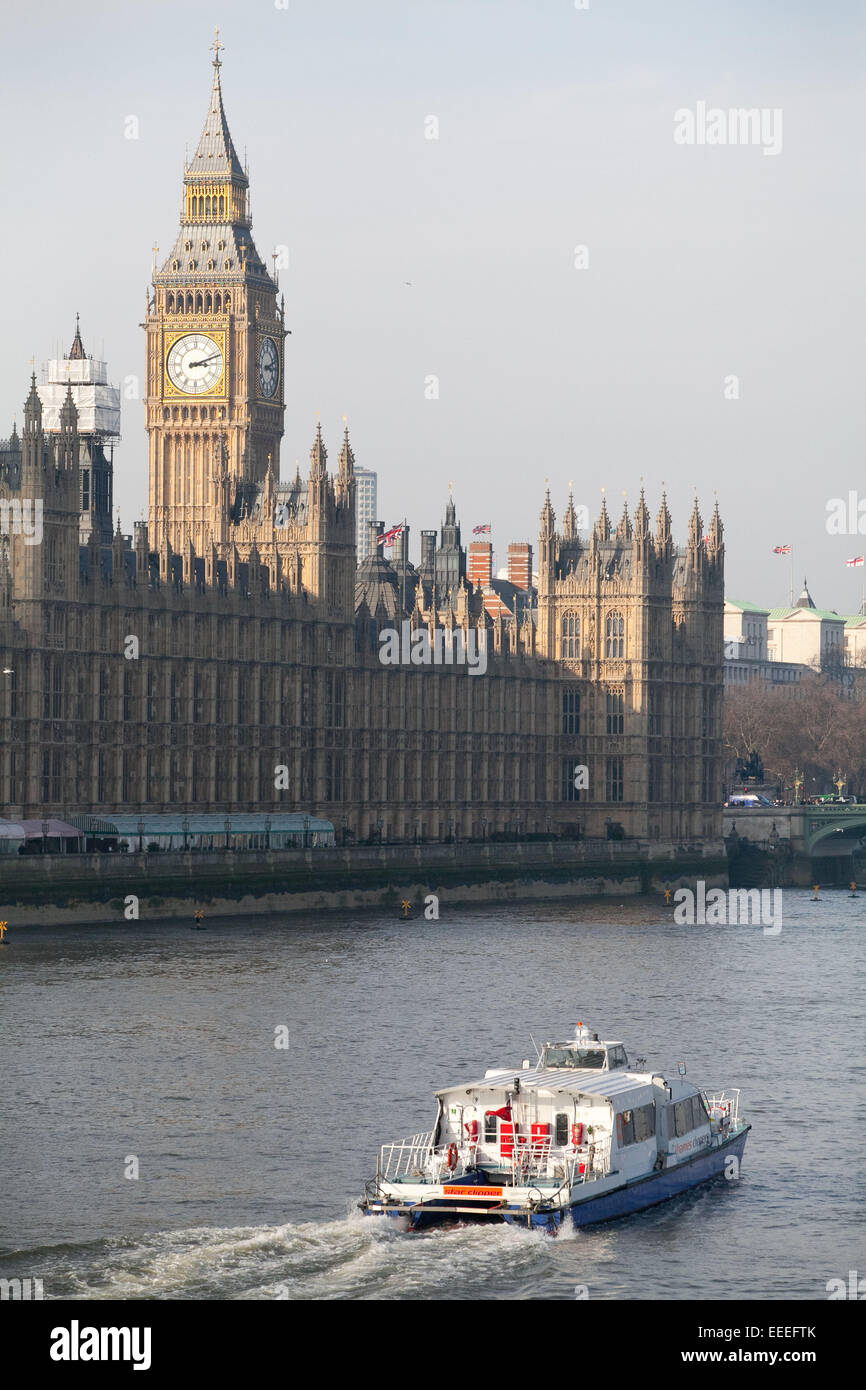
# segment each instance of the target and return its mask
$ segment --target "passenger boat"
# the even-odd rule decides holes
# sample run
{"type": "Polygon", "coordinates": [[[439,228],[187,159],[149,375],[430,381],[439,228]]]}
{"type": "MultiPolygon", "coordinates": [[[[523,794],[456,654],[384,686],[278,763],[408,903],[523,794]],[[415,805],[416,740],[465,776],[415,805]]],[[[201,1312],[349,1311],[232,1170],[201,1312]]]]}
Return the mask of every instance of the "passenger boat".
{"type": "Polygon", "coordinates": [[[453,1220],[503,1221],[556,1232],[568,1217],[577,1225],[606,1221],[650,1207],[722,1174],[737,1175],[750,1125],[739,1116],[739,1089],[705,1093],[687,1081],[683,1062],[671,1079],[646,1069],[646,1059],[638,1056],[632,1065],[622,1041],[603,1041],[580,1021],[572,1041],[545,1044],[534,1067],[525,1059],[520,1066],[487,1070],[482,1078],[445,1087],[434,1094],[439,1106],[434,1129],[380,1148],[375,1178],[368,1181],[361,1207],[366,1214],[397,1218],[410,1229],[453,1220]]]}

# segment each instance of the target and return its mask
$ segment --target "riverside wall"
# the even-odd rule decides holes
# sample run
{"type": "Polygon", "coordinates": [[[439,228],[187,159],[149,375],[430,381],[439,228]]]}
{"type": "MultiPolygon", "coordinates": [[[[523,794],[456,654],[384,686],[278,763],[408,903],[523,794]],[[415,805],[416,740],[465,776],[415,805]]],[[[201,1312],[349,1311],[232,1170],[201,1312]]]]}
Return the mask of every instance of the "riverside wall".
{"type": "Polygon", "coordinates": [[[393,910],[398,916],[407,900],[415,916],[423,912],[425,898],[434,893],[442,907],[477,903],[556,900],[645,894],[704,880],[708,886],[727,886],[727,863],[723,842],[694,846],[604,840],[570,843],[557,841],[442,845],[392,845],[304,850],[123,853],[88,855],[6,856],[0,858],[0,916],[12,927],[97,923],[130,925],[132,921],[191,919],[198,908],[209,918],[257,914],[307,914],[335,910],[393,910]],[[136,898],[137,919],[130,919],[130,898],[136,898]]]}

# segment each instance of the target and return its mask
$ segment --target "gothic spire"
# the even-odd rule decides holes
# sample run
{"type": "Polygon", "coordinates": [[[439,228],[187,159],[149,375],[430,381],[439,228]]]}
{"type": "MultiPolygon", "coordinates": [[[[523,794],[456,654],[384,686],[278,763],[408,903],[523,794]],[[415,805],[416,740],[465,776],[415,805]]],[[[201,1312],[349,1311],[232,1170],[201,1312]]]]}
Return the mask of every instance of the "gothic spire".
{"type": "Polygon", "coordinates": [[[340,477],[346,479],[351,478],[354,474],[354,457],[349,438],[348,425],[344,429],[343,443],[339,457],[339,473],[340,477]]]}
{"type": "Polygon", "coordinates": [[[671,519],[666,500],[666,493],[663,489],[661,505],[657,516],[656,529],[656,537],[658,549],[663,550],[671,545],[671,519]]]}
{"type": "Polygon", "coordinates": [[[641,486],[639,502],[635,514],[635,534],[641,539],[646,538],[649,532],[649,515],[645,500],[644,488],[641,486]]]}
{"type": "Polygon", "coordinates": [[[576,516],[573,503],[573,492],[571,486],[569,488],[568,503],[563,520],[563,537],[567,540],[574,540],[576,533],[576,516]]]}
{"type": "Polygon", "coordinates": [[[318,422],[313,447],[311,451],[311,478],[321,478],[326,475],[327,453],[323,440],[320,421],[318,422]]]}
{"type": "Polygon", "coordinates": [[[187,167],[187,174],[226,175],[248,187],[248,180],[234,148],[223,106],[220,79],[221,62],[219,56],[222,46],[219,42],[218,31],[212,48],[215,54],[213,61],[214,74],[209,108],[200,140],[192,160],[187,167]]]}
{"type": "Polygon", "coordinates": [[[606,506],[606,496],[603,495],[602,506],[598,519],[595,525],[594,533],[597,540],[602,541],[608,541],[610,537],[610,522],[606,506]]]}
{"type": "Polygon", "coordinates": [[[544,506],[540,515],[541,527],[542,536],[552,537],[554,533],[555,523],[555,514],[551,505],[550,490],[548,486],[546,493],[544,506]]]}
{"type": "Polygon", "coordinates": [[[86,356],[80,333],[79,320],[79,314],[76,312],[76,325],[75,334],[72,346],[68,355],[68,360],[83,360],[86,356]]]}
{"type": "Polygon", "coordinates": [[[703,532],[703,522],[700,514],[697,495],[695,495],[693,510],[690,518],[688,538],[690,546],[694,548],[700,548],[702,544],[703,532]]]}
{"type": "Polygon", "coordinates": [[[24,406],[24,434],[37,433],[41,430],[42,416],[42,404],[36,388],[36,374],[32,371],[30,391],[24,406]]]}
{"type": "Polygon", "coordinates": [[[627,541],[631,541],[633,533],[631,521],[628,512],[627,500],[624,504],[623,514],[617,529],[617,537],[627,541]]]}

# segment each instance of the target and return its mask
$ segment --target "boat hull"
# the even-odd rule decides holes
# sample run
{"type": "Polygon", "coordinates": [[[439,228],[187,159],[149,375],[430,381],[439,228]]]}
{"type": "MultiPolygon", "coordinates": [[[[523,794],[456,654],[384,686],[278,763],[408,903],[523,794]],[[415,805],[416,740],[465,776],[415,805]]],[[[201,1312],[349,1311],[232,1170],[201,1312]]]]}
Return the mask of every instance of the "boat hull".
{"type": "Polygon", "coordinates": [[[661,1203],[723,1174],[728,1160],[732,1156],[741,1161],[750,1125],[746,1127],[725,1144],[687,1161],[584,1201],[573,1204],[566,1212],[577,1226],[596,1224],[628,1215],[661,1203]]]}
{"type": "Polygon", "coordinates": [[[523,1227],[539,1228],[555,1234],[563,1222],[570,1219],[575,1226],[593,1225],[617,1219],[657,1205],[724,1174],[727,1162],[732,1156],[741,1162],[750,1125],[746,1126],[724,1144],[681,1163],[556,1209],[534,1210],[512,1205],[502,1210],[494,1208],[484,1212],[471,1213],[464,1207],[458,1211],[446,1200],[426,1204],[423,1210],[390,1207],[368,1210],[368,1214],[384,1214],[399,1221],[405,1230],[421,1230],[448,1222],[471,1220],[505,1222],[523,1227]]]}

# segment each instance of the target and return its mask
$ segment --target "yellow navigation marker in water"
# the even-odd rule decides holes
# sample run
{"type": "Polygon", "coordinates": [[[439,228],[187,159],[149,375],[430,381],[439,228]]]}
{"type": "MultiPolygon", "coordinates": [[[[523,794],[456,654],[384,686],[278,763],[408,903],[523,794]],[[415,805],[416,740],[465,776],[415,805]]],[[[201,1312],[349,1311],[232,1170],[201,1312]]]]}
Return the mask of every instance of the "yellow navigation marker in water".
{"type": "Polygon", "coordinates": [[[672,890],[667,888],[662,891],[664,891],[665,901],[669,904],[670,902],[672,890]]]}
{"type": "Polygon", "coordinates": [[[409,911],[411,907],[411,902],[408,900],[403,900],[401,904],[403,911],[403,916],[404,920],[408,918],[409,911]]]}
{"type": "Polygon", "coordinates": [[[856,881],[852,881],[849,885],[851,891],[850,894],[853,898],[857,896],[856,888],[857,890],[857,885],[856,881]]]}
{"type": "Polygon", "coordinates": [[[0,942],[2,942],[7,930],[7,921],[0,921],[0,942]]]}
{"type": "Polygon", "coordinates": [[[813,901],[818,900],[819,884],[815,884],[813,887],[813,901]]]}

